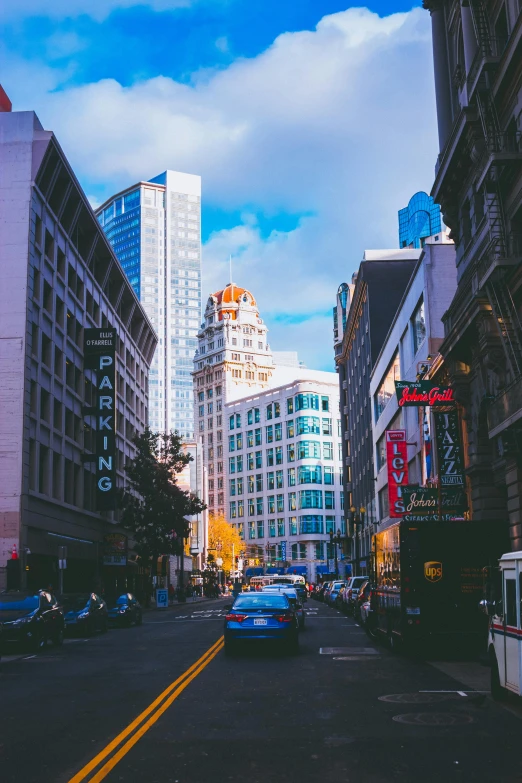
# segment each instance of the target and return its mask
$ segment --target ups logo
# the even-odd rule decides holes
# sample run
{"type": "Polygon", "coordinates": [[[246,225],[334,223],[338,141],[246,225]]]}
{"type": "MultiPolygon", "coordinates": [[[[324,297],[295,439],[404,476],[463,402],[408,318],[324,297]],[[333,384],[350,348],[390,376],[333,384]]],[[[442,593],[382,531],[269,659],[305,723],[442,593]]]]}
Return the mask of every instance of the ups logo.
{"type": "Polygon", "coordinates": [[[438,561],[429,561],[424,564],[424,574],[426,579],[431,582],[436,582],[442,579],[442,563],[438,561]]]}

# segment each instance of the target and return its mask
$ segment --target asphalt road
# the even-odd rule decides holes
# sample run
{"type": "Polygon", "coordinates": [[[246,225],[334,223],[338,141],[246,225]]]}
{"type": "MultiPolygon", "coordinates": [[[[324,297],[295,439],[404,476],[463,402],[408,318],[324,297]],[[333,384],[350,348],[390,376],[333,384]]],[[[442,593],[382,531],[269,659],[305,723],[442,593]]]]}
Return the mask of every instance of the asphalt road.
{"type": "Polygon", "coordinates": [[[142,627],[117,630],[86,640],[69,641],[60,649],[50,648],[35,657],[0,662],[0,780],[4,783],[115,783],[222,783],[363,783],[478,782],[513,783],[522,781],[521,733],[522,713],[493,703],[485,694],[474,693],[427,663],[411,661],[371,642],[355,622],[316,602],[308,601],[307,629],[301,636],[301,653],[294,658],[263,651],[226,659],[221,647],[223,600],[188,605],[146,615],[142,627]]]}

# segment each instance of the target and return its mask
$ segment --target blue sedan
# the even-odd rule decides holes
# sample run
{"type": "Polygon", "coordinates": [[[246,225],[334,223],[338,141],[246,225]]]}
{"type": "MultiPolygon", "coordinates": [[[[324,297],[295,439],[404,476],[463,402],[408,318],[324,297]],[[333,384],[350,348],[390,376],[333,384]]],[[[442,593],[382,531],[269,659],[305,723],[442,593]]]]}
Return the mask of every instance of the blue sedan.
{"type": "Polygon", "coordinates": [[[239,643],[266,641],[278,642],[289,652],[297,654],[299,647],[298,622],[295,613],[287,596],[283,594],[246,593],[238,596],[225,618],[224,632],[225,646],[225,653],[230,655],[235,652],[239,643]]]}

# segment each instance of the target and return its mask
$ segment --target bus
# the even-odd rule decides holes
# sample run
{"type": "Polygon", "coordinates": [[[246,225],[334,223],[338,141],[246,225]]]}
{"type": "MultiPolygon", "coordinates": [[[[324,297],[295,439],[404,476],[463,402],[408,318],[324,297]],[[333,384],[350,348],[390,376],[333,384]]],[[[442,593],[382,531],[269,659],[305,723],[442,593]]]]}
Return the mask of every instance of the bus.
{"type": "Polygon", "coordinates": [[[289,574],[284,575],[273,575],[273,580],[270,584],[283,584],[294,585],[298,584],[304,587],[306,583],[305,577],[301,575],[289,574]]]}

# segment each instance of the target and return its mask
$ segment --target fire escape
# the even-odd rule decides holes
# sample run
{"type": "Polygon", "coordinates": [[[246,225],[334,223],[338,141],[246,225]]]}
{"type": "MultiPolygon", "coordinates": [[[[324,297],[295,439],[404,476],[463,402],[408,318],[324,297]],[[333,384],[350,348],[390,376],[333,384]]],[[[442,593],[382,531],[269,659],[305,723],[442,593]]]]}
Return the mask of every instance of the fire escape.
{"type": "Polygon", "coordinates": [[[484,189],[485,195],[485,204],[488,226],[488,238],[478,263],[478,288],[486,294],[499,330],[512,380],[518,379],[522,374],[522,325],[511,292],[509,282],[513,269],[521,263],[522,244],[520,235],[508,230],[503,205],[502,187],[515,175],[522,163],[522,143],[521,134],[514,130],[502,131],[497,112],[492,87],[495,71],[506,46],[507,39],[499,40],[491,35],[489,21],[483,0],[468,0],[478,43],[478,49],[468,77],[468,99],[475,98],[484,139],[483,151],[477,164],[478,177],[476,183],[476,190],[484,189]]]}

